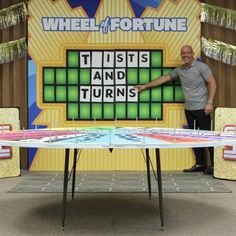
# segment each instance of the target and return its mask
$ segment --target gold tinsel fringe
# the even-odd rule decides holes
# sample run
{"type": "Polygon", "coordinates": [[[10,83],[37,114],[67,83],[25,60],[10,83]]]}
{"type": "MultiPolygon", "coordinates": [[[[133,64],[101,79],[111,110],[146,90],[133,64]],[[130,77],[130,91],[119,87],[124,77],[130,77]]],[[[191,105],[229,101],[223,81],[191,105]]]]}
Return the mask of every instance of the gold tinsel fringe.
{"type": "Polygon", "coordinates": [[[228,64],[232,65],[236,65],[236,46],[224,43],[223,42],[211,39],[206,39],[206,38],[202,36],[201,39],[201,49],[204,54],[209,57],[218,61],[228,64]]]}
{"type": "Polygon", "coordinates": [[[229,29],[236,30],[236,10],[224,8],[207,4],[203,3],[201,3],[201,22],[204,22],[222,27],[228,28],[229,29]]]}
{"type": "Polygon", "coordinates": [[[22,39],[12,41],[5,43],[0,44],[0,64],[6,63],[12,61],[16,58],[22,58],[26,55],[27,51],[27,47],[25,38],[20,38],[22,39]]]}
{"type": "Polygon", "coordinates": [[[11,26],[13,26],[20,22],[21,19],[24,20],[26,19],[27,13],[27,8],[25,3],[23,2],[10,6],[12,7],[5,8],[0,10],[0,29],[5,29],[11,26]]]}

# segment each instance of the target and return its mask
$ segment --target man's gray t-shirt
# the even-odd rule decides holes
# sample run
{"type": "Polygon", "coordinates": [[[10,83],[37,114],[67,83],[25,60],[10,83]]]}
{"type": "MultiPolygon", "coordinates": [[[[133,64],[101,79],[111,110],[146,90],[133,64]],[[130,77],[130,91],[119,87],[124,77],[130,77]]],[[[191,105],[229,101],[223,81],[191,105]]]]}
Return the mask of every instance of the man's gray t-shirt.
{"type": "Polygon", "coordinates": [[[190,67],[181,66],[174,69],[170,74],[171,79],[175,80],[175,79],[179,78],[181,83],[184,95],[185,101],[185,109],[190,110],[197,110],[204,109],[207,102],[208,97],[207,78],[212,75],[212,73],[210,69],[206,64],[199,61],[194,61],[190,67]]]}

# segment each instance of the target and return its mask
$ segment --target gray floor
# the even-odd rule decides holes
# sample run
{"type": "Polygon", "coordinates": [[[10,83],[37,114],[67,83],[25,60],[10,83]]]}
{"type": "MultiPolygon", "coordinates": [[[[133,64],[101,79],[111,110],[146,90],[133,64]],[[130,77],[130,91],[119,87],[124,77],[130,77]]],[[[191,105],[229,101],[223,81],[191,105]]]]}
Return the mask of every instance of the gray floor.
{"type": "Polygon", "coordinates": [[[68,198],[68,208],[67,213],[66,228],[64,232],[60,229],[61,217],[62,193],[9,193],[15,186],[30,177],[31,173],[23,173],[22,177],[0,179],[0,235],[89,235],[179,235],[183,236],[208,235],[235,235],[236,229],[236,182],[219,180],[227,189],[233,191],[221,193],[216,192],[192,193],[181,192],[171,193],[164,193],[164,201],[165,227],[164,232],[160,231],[160,222],[157,193],[153,194],[152,200],[148,200],[147,193],[76,193],[75,198],[72,202],[69,193],[68,198]]]}
{"type": "MultiPolygon", "coordinates": [[[[75,188],[75,192],[86,192],[84,193],[93,192],[101,193],[108,192],[132,193],[131,192],[139,193],[148,191],[147,175],[146,172],[138,171],[134,172],[126,171],[118,171],[112,172],[106,171],[108,172],[80,172],[76,174],[75,188]]],[[[230,192],[226,185],[221,181],[212,177],[211,175],[206,175],[200,172],[193,173],[173,172],[162,172],[163,192],[187,192],[185,193],[198,192],[204,193],[211,192],[230,192]]],[[[27,193],[42,192],[48,193],[57,192],[63,192],[63,172],[33,172],[26,177],[8,192],[23,192],[27,193]]],[[[151,192],[158,192],[157,182],[152,171],[151,174],[151,192]]],[[[71,192],[71,180],[68,187],[68,192],[71,192]]]]}

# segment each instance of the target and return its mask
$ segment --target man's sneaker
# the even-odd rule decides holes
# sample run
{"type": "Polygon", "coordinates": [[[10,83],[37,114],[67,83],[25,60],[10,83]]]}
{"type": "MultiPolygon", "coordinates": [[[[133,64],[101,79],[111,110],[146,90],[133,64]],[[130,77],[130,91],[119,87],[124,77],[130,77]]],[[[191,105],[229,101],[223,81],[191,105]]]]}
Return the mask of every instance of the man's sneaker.
{"type": "Polygon", "coordinates": [[[204,169],[203,165],[196,165],[192,166],[192,167],[188,169],[184,169],[183,172],[202,172],[204,169]]]}

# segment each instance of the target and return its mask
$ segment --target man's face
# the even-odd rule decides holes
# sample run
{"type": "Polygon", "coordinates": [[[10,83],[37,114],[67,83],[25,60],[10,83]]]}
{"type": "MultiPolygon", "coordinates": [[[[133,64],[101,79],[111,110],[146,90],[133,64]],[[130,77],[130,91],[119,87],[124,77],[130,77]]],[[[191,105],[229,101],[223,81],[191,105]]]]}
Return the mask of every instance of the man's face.
{"type": "Polygon", "coordinates": [[[181,56],[182,60],[185,65],[191,65],[194,59],[194,54],[191,48],[189,47],[183,47],[181,50],[181,56]]]}

